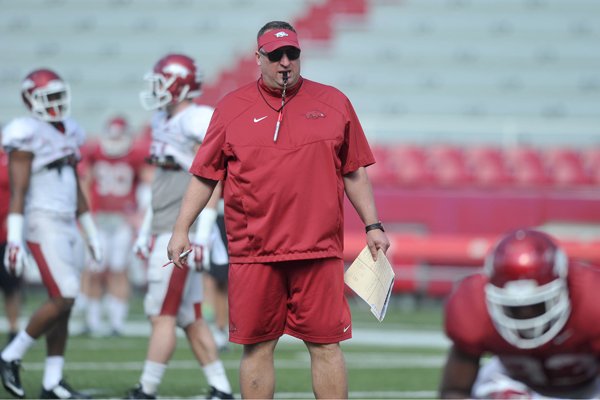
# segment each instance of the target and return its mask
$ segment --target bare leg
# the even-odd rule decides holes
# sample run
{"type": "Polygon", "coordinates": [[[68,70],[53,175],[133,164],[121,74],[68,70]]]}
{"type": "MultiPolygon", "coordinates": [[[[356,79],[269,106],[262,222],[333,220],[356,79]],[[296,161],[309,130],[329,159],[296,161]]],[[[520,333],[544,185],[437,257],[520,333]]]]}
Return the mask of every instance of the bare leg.
{"type": "Polygon", "coordinates": [[[149,340],[147,355],[146,359],[158,363],[167,364],[171,357],[175,349],[176,343],[176,335],[175,331],[176,325],[175,317],[171,316],[157,316],[151,318],[152,330],[149,340]]]}
{"type": "Polygon", "coordinates": [[[13,290],[10,294],[5,295],[5,307],[6,315],[9,327],[9,332],[12,333],[19,331],[18,318],[20,314],[21,305],[22,301],[21,290],[20,288],[13,290]]]}
{"type": "Polygon", "coordinates": [[[215,320],[216,325],[218,329],[224,332],[228,332],[228,293],[226,285],[216,284],[214,296],[215,320]]]}
{"type": "Polygon", "coordinates": [[[212,363],[218,359],[217,348],[211,332],[208,326],[204,320],[200,319],[189,325],[185,329],[186,336],[197,359],[202,366],[212,363]]]}
{"type": "Polygon", "coordinates": [[[274,398],[275,384],[274,351],[278,340],[272,340],[270,341],[248,345],[244,345],[244,350],[240,366],[240,389],[242,398],[249,399],[270,399],[274,398]]]}
{"type": "Polygon", "coordinates": [[[347,374],[344,357],[339,343],[329,344],[320,344],[305,342],[311,357],[311,366],[313,386],[313,391],[316,398],[324,398],[347,399],[348,395],[347,374]]]}
{"type": "Polygon", "coordinates": [[[70,315],[70,309],[66,312],[61,314],[59,318],[56,321],[54,325],[46,334],[47,352],[47,356],[63,356],[65,352],[68,335],[68,326],[70,315]]]}
{"type": "Polygon", "coordinates": [[[112,294],[115,297],[125,302],[128,302],[130,288],[127,271],[121,271],[117,272],[113,271],[108,271],[108,293],[112,294]]]}
{"type": "Polygon", "coordinates": [[[31,317],[25,330],[30,337],[37,339],[43,334],[48,333],[57,325],[66,323],[62,319],[64,316],[68,322],[71,308],[74,302],[74,299],[61,298],[52,298],[49,299],[39,307],[31,317]]]}
{"type": "Polygon", "coordinates": [[[110,306],[111,311],[109,314],[109,319],[112,331],[117,334],[122,333],[128,314],[128,306],[130,290],[130,286],[126,268],[122,271],[109,271],[108,274],[107,301],[110,306]]]}

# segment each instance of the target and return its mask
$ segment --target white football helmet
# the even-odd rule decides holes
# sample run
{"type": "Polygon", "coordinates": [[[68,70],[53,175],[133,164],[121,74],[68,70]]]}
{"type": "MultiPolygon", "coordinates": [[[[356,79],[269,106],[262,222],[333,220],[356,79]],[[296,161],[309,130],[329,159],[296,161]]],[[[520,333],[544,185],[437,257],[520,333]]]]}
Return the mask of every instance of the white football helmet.
{"type": "Polygon", "coordinates": [[[58,74],[51,70],[47,69],[38,69],[27,75],[23,81],[21,90],[22,98],[26,105],[35,116],[45,121],[52,122],[59,122],[64,120],[70,113],[70,88],[58,74]]]}
{"type": "Polygon", "coordinates": [[[147,74],[144,78],[149,84],[149,90],[140,92],[140,100],[143,107],[148,110],[153,110],[170,105],[179,103],[186,99],[191,99],[201,95],[201,76],[194,60],[186,55],[178,54],[169,54],[158,61],[155,65],[152,72],[147,74]]]}
{"type": "Polygon", "coordinates": [[[526,349],[536,348],[550,341],[560,332],[568,320],[571,308],[567,284],[568,260],[566,255],[549,235],[541,232],[532,230],[518,230],[507,235],[497,244],[486,260],[485,269],[489,279],[485,289],[488,310],[496,329],[505,340],[519,348],[526,349]]]}

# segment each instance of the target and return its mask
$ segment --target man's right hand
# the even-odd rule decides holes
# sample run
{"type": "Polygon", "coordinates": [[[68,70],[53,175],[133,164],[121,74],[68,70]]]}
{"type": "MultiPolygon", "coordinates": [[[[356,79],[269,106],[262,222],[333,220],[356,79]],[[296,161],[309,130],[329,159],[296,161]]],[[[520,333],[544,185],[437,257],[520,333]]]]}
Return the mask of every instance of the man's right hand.
{"type": "Polygon", "coordinates": [[[191,247],[189,239],[187,232],[182,232],[174,231],[169,242],[167,247],[167,251],[168,259],[173,262],[175,266],[179,268],[183,268],[184,264],[186,263],[185,259],[180,259],[179,255],[183,253],[191,247]]]}
{"type": "Polygon", "coordinates": [[[24,237],[23,233],[24,229],[24,216],[20,213],[9,213],[7,219],[7,226],[8,230],[7,235],[7,244],[4,257],[4,264],[8,272],[13,275],[18,277],[22,275],[26,266],[28,259],[24,242],[24,237]]]}

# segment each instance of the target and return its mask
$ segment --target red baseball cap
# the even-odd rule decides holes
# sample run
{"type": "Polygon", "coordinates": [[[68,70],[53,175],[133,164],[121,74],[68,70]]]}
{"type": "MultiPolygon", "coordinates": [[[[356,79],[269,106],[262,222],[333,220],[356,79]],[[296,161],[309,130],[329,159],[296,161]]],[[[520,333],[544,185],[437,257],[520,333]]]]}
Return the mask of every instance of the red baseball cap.
{"type": "Polygon", "coordinates": [[[293,31],[285,29],[274,29],[266,32],[258,38],[258,47],[259,49],[263,48],[265,52],[269,53],[281,47],[287,46],[291,46],[300,49],[300,47],[297,34],[293,31]]]}

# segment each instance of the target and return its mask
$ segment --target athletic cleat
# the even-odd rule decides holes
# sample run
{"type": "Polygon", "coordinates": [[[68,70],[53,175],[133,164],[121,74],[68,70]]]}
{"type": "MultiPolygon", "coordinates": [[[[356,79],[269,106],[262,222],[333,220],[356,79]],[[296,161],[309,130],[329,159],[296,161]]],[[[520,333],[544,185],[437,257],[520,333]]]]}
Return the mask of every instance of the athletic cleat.
{"type": "Polygon", "coordinates": [[[225,393],[218,390],[215,387],[211,386],[210,391],[206,398],[207,399],[234,399],[233,394],[229,393],[225,393]]]}
{"type": "Polygon", "coordinates": [[[47,390],[43,388],[40,395],[40,399],[92,399],[89,395],[79,392],[75,390],[68,384],[62,379],[53,389],[47,390]]]}
{"type": "Polygon", "coordinates": [[[125,399],[156,399],[156,396],[143,392],[142,388],[140,384],[138,384],[133,388],[129,390],[124,398],[125,399]]]}
{"type": "Polygon", "coordinates": [[[25,391],[21,385],[20,374],[20,360],[9,361],[5,361],[0,356],[0,375],[4,388],[10,393],[14,396],[18,398],[25,398],[25,391]]]}

